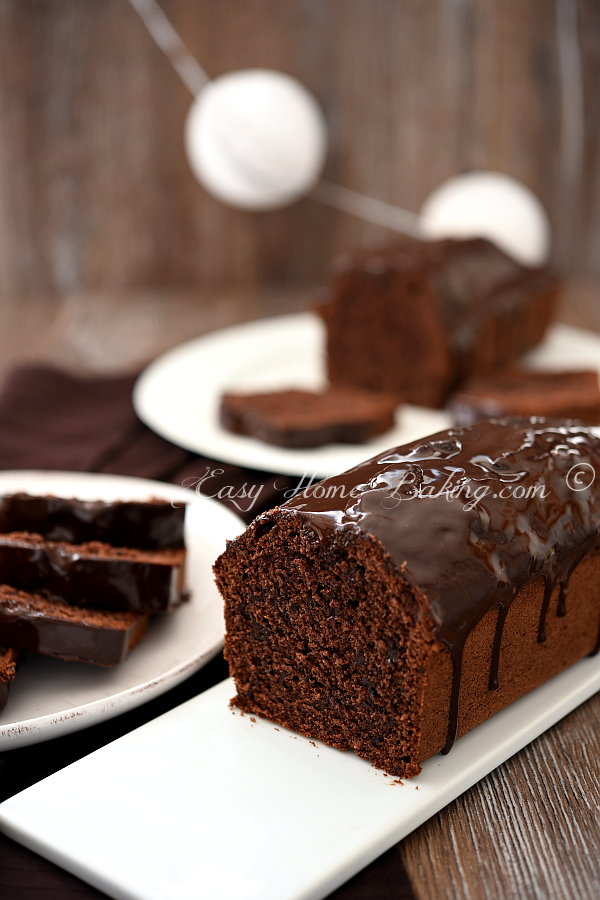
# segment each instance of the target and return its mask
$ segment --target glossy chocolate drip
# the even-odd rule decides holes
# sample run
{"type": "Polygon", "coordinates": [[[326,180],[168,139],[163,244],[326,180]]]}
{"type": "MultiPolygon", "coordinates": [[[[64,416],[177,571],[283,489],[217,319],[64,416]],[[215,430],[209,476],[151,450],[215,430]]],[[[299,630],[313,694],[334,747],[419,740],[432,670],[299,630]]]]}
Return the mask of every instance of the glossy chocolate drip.
{"type": "Polygon", "coordinates": [[[543,643],[547,640],[546,631],[546,621],[551,599],[554,592],[555,582],[546,576],[545,578],[543,595],[538,628],[538,634],[537,639],[538,643],[543,643]]]}
{"type": "Polygon", "coordinates": [[[538,642],[543,644],[546,640],[546,625],[552,597],[557,587],[559,592],[557,601],[556,616],[563,617],[566,613],[566,599],[569,581],[572,573],[587,552],[593,549],[598,545],[599,539],[598,532],[583,542],[579,546],[566,553],[558,569],[543,570],[541,573],[545,578],[544,590],[538,632],[538,642]]]}
{"type": "Polygon", "coordinates": [[[498,604],[498,617],[496,625],[492,650],[489,676],[488,681],[488,689],[492,691],[499,689],[499,679],[498,681],[500,658],[500,653],[505,624],[509,608],[509,604],[503,602],[498,604]]]}
{"type": "Polygon", "coordinates": [[[557,608],[556,613],[557,617],[562,617],[566,616],[567,612],[567,603],[568,585],[561,583],[559,587],[559,595],[557,603],[557,608]]]}
{"type": "Polygon", "coordinates": [[[546,581],[540,617],[539,636],[544,639],[549,604],[556,585],[560,586],[564,599],[570,575],[586,553],[600,544],[600,428],[548,422],[542,419],[490,420],[462,429],[454,429],[389,451],[335,478],[330,478],[291,499],[283,508],[307,518],[317,529],[348,529],[377,538],[429,612],[436,636],[451,652],[454,671],[445,751],[449,750],[456,736],[463,652],[469,634],[494,606],[500,609],[492,650],[489,679],[491,690],[497,688],[503,628],[512,602],[525,584],[542,576],[546,581]],[[575,479],[573,467],[581,464],[599,475],[588,488],[576,490],[583,482],[575,479]]]}
{"type": "Polygon", "coordinates": [[[117,501],[110,503],[46,496],[34,496],[23,493],[0,496],[0,533],[28,531],[41,535],[49,540],[83,543],[95,540],[109,543],[114,546],[147,549],[181,548],[184,544],[184,533],[185,503],[175,506],[165,501],[117,501]]]}

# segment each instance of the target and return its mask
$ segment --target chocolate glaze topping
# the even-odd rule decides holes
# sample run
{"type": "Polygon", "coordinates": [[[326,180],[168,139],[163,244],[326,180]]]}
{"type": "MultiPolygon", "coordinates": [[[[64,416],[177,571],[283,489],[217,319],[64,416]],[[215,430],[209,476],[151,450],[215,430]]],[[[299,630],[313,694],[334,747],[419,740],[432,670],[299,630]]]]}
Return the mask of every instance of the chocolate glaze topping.
{"type": "Polygon", "coordinates": [[[185,551],[177,549],[154,551],[115,547],[97,542],[78,544],[48,541],[38,535],[26,533],[13,533],[6,535],[0,533],[0,581],[25,591],[43,592],[61,597],[72,605],[118,611],[165,612],[179,605],[182,599],[185,551]]]}
{"type": "Polygon", "coordinates": [[[57,597],[48,598],[38,594],[29,594],[6,585],[0,585],[0,640],[12,647],[64,659],[84,662],[102,666],[114,666],[125,658],[131,648],[144,634],[148,619],[147,615],[130,612],[108,612],[99,610],[73,608],[57,597]]]}
{"type": "Polygon", "coordinates": [[[159,549],[184,546],[184,532],[185,504],[174,506],[166,501],[117,501],[109,503],[51,496],[36,496],[23,493],[0,496],[0,532],[30,531],[41,535],[50,540],[80,543],[97,540],[117,546],[147,549],[159,549]]]}
{"type": "Polygon", "coordinates": [[[517,420],[498,419],[440,433],[388,451],[336,477],[328,479],[295,496],[281,508],[305,517],[319,535],[330,529],[349,529],[376,537],[417,594],[422,596],[432,617],[438,639],[448,647],[453,659],[454,673],[445,753],[451,748],[456,735],[463,649],[470,632],[490,609],[499,609],[489,677],[490,690],[498,688],[498,670],[504,622],[512,601],[526,583],[541,576],[545,583],[537,640],[546,640],[546,622],[555,588],[560,589],[556,615],[566,615],[569,576],[588,550],[600,546],[600,428],[534,418],[517,420]]]}

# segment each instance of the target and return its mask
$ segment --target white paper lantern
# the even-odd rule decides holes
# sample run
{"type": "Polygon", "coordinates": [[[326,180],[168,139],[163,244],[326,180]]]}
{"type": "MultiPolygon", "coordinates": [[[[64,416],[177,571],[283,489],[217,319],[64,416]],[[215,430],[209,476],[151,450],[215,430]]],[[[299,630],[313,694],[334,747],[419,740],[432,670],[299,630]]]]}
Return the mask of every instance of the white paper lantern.
{"type": "Polygon", "coordinates": [[[272,70],[250,69],[232,72],[214,79],[196,97],[188,114],[185,132],[185,146],[192,169],[207,191],[227,204],[252,210],[271,209],[289,204],[309,191],[319,178],[326,154],[326,128],[322,114],[313,96],[294,78],[272,70]]]}

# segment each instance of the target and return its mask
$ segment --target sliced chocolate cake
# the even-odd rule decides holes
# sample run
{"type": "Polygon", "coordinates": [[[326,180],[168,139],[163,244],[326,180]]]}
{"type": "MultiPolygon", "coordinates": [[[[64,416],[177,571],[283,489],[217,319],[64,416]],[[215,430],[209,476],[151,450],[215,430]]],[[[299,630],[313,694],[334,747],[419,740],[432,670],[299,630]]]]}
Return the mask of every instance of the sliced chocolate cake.
{"type": "Polygon", "coordinates": [[[600,387],[598,371],[527,371],[523,369],[511,369],[467,381],[451,396],[448,406],[456,425],[468,425],[481,419],[502,416],[539,416],[574,419],[590,424],[600,424],[600,387]]]}
{"type": "Polygon", "coordinates": [[[23,592],[6,585],[0,585],[0,642],[18,650],[32,651],[65,660],[82,662],[108,667],[120,663],[145,634],[148,621],[148,615],[129,612],[112,612],[74,607],[58,598],[23,592]]]}
{"type": "Polygon", "coordinates": [[[169,548],[184,548],[185,503],[175,504],[157,498],[146,501],[119,501],[109,502],[60,497],[49,495],[32,495],[22,492],[0,496],[0,533],[29,531],[40,535],[48,540],[81,543],[100,541],[114,546],[154,550],[169,548]]]}
{"type": "MultiPolygon", "coordinates": [[[[26,651],[105,667],[120,664],[146,633],[149,614],[171,612],[188,596],[184,586],[186,551],[184,540],[185,504],[174,505],[164,500],[102,502],[19,492],[0,496],[0,643],[11,649],[7,653],[26,651]]],[[[0,667],[0,700],[7,692],[8,677],[3,679],[0,667]]]]}
{"type": "Polygon", "coordinates": [[[387,395],[350,387],[334,387],[324,391],[288,390],[255,394],[225,394],[222,399],[220,413],[221,424],[229,431],[253,437],[268,443],[291,448],[314,447],[329,443],[362,443],[392,428],[397,401],[393,395],[387,395]]]}
{"type": "Polygon", "coordinates": [[[364,251],[344,258],[334,278],[329,302],[318,308],[326,326],[326,350],[328,377],[331,383],[394,393],[400,401],[435,407],[443,405],[454,385],[470,376],[486,373],[510,363],[541,340],[553,316],[559,283],[547,269],[523,267],[486,239],[422,241],[407,237],[382,250],[364,251]]]}
{"type": "Polygon", "coordinates": [[[490,420],[467,428],[450,430],[392,449],[339,476],[313,486],[281,506],[258,517],[241,537],[231,543],[215,565],[216,579],[225,600],[226,629],[225,651],[237,689],[236,704],[243,710],[260,715],[340,749],[350,749],[377,766],[404,777],[419,773],[421,763],[480,723],[577,660],[598,650],[600,627],[600,428],[537,420],[490,420]]]}
{"type": "Polygon", "coordinates": [[[167,612],[179,605],[182,599],[185,559],[185,549],[144,550],[116,547],[99,542],[79,544],[46,540],[38,535],[25,532],[0,534],[0,582],[26,591],[41,592],[60,597],[74,605],[117,611],[156,612],[167,612]]]}

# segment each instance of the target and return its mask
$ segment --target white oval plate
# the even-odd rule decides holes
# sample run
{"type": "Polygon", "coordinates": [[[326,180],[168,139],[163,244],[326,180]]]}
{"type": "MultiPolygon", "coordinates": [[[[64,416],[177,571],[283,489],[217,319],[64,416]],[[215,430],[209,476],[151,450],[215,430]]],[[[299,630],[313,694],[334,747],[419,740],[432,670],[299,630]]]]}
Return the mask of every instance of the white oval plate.
{"type": "MultiPolygon", "coordinates": [[[[444,411],[405,405],[398,411],[395,428],[371,441],[358,445],[334,444],[308,449],[286,449],[227,432],[220,425],[218,415],[221,395],[226,389],[247,392],[295,387],[317,389],[325,383],[322,324],[311,312],[260,320],[221,330],[191,340],[169,351],[152,362],[141,375],[134,388],[133,401],[136,412],[147,425],[166,439],[188,450],[236,465],[273,472],[319,478],[335,475],[392,446],[403,444],[451,426],[451,417],[444,411]]],[[[558,324],[550,332],[545,342],[528,357],[531,368],[600,368],[600,336],[558,324]]]]}
{"type": "Polygon", "coordinates": [[[0,713],[0,748],[4,750],[48,739],[98,723],[144,703],[179,683],[206,664],[221,649],[224,631],[222,601],[213,580],[212,563],[225,547],[225,542],[243,531],[244,523],[223,505],[181,487],[139,478],[83,473],[7,471],[0,473],[0,493],[23,491],[109,501],[119,499],[146,499],[152,496],[188,503],[185,526],[188,553],[186,582],[191,592],[191,599],[173,614],[152,617],[147,635],[124,662],[110,670],[28,654],[10,688],[7,705],[0,713]]]}

